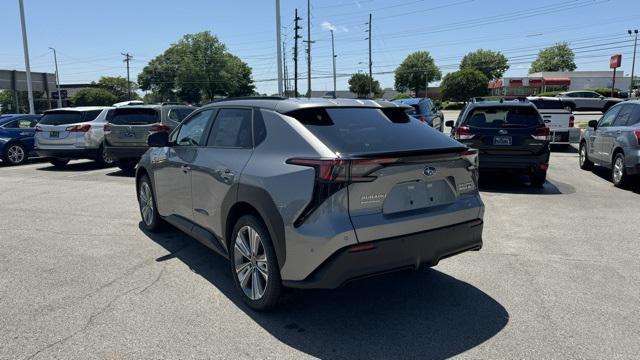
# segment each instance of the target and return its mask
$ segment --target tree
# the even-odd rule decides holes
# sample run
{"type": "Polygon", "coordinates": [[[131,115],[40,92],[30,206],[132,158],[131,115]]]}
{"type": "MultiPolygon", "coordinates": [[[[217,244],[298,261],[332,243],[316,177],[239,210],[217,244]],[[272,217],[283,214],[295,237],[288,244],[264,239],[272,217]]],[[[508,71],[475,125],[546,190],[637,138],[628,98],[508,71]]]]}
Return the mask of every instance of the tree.
{"type": "MultiPolygon", "coordinates": [[[[12,90],[0,90],[0,113],[29,113],[28,93],[25,91],[17,91],[18,103],[18,108],[16,108],[14,94],[12,90]]],[[[47,102],[46,96],[45,92],[35,91],[33,92],[34,104],[34,111],[38,114],[49,109],[51,104],[47,102]]]]}
{"type": "Polygon", "coordinates": [[[465,55],[462,60],[460,65],[460,69],[476,69],[480,71],[489,79],[494,79],[501,78],[505,71],[509,69],[508,60],[502,53],[489,50],[479,49],[465,55]]]}
{"type": "Polygon", "coordinates": [[[408,55],[405,59],[395,71],[395,89],[399,91],[404,92],[410,89],[414,91],[417,97],[420,89],[426,89],[427,82],[432,82],[441,78],[441,72],[428,52],[424,51],[419,51],[408,55]]]}
{"type": "Polygon", "coordinates": [[[480,71],[476,69],[465,69],[447,74],[443,79],[441,83],[441,88],[442,98],[449,99],[456,101],[467,101],[469,98],[486,95],[488,92],[488,78],[480,71]]]}
{"type": "MultiPolygon", "coordinates": [[[[98,83],[94,82],[92,84],[99,88],[106,90],[113,94],[117,100],[116,102],[126,101],[129,100],[128,93],[128,84],[126,78],[118,76],[114,77],[104,76],[99,79],[98,83]]],[[[137,85],[134,81],[130,81],[131,91],[131,100],[135,100],[140,98],[135,91],[137,89],[137,85]]]]}
{"type": "Polygon", "coordinates": [[[379,83],[376,79],[371,79],[368,74],[361,73],[357,73],[352,75],[348,82],[349,86],[349,91],[353,93],[357,94],[358,98],[365,98],[369,97],[370,91],[370,78],[371,80],[371,86],[374,97],[381,97],[384,92],[381,88],[379,83]]]}
{"type": "Polygon", "coordinates": [[[251,75],[251,68],[236,56],[228,52],[225,45],[209,32],[184,35],[177,43],[173,44],[162,54],[151,60],[138,77],[138,81],[142,90],[151,90],[161,96],[169,99],[176,98],[193,103],[200,102],[203,97],[208,100],[212,100],[217,96],[235,96],[252,95],[255,89],[251,75]]]}
{"type": "Polygon", "coordinates": [[[75,106],[109,106],[119,101],[118,100],[117,97],[110,92],[104,89],[98,88],[89,88],[78,91],[72,98],[72,100],[75,106]]]}
{"type": "Polygon", "coordinates": [[[568,44],[569,43],[563,42],[544,49],[540,51],[537,58],[533,61],[528,73],[561,71],[574,71],[577,67],[574,61],[575,56],[568,44]]]}

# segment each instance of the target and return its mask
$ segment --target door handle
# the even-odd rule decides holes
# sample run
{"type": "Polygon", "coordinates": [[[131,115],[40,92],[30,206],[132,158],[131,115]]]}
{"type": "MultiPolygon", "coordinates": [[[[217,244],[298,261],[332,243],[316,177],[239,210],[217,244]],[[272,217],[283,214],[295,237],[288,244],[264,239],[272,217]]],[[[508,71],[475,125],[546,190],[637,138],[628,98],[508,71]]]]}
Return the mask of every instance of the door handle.
{"type": "Polygon", "coordinates": [[[545,118],[544,122],[547,123],[549,123],[553,121],[551,120],[546,120],[545,118]]]}
{"type": "Polygon", "coordinates": [[[184,173],[187,173],[191,171],[191,167],[187,165],[182,165],[181,168],[184,173]]]}

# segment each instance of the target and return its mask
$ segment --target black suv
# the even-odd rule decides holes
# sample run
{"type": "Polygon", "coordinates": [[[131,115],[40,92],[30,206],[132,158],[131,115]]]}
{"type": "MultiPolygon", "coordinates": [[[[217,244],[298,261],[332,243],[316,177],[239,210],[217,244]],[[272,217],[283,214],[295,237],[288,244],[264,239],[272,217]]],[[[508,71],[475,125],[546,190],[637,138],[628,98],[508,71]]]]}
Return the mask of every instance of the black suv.
{"type": "Polygon", "coordinates": [[[448,121],[446,125],[452,127],[451,133],[453,137],[469,147],[479,149],[479,164],[481,170],[513,171],[529,175],[532,186],[542,187],[546,179],[546,175],[550,154],[550,132],[533,104],[525,100],[523,101],[490,101],[480,102],[472,101],[462,110],[456,122],[448,121]]]}

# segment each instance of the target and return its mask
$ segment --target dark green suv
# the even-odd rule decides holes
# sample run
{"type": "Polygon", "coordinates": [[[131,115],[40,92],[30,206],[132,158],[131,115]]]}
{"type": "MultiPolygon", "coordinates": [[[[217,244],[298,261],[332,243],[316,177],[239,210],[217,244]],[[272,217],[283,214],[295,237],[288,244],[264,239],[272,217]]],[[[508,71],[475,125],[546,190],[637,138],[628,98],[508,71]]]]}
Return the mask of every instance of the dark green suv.
{"type": "Polygon", "coordinates": [[[169,132],[197,107],[187,105],[173,104],[156,104],[154,105],[129,105],[116,108],[108,119],[104,129],[105,136],[104,144],[105,150],[122,170],[132,170],[148,148],[147,139],[150,134],[163,131],[169,132]]]}

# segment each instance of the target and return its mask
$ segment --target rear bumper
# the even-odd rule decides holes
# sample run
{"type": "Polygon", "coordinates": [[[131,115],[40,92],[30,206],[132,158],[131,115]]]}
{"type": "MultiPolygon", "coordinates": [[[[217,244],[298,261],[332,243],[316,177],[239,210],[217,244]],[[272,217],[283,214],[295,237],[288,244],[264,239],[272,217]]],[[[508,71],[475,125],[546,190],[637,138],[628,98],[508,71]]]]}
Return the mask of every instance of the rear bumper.
{"type": "Polygon", "coordinates": [[[304,280],[298,281],[284,280],[283,284],[288,287],[303,288],[336,288],[347,282],[384,273],[403,269],[437,265],[440,260],[470,250],[479,250],[482,246],[482,236],[483,224],[481,219],[428,231],[371,242],[361,243],[361,245],[374,245],[373,249],[357,252],[350,252],[351,246],[345,247],[337,251],[304,280]]]}
{"type": "Polygon", "coordinates": [[[108,155],[117,161],[121,159],[139,159],[148,149],[148,147],[126,147],[110,146],[106,146],[105,149],[108,155]]]}
{"type": "Polygon", "coordinates": [[[625,156],[625,160],[626,172],[631,175],[635,175],[640,174],[640,150],[632,149],[624,149],[625,156]]]}
{"type": "Polygon", "coordinates": [[[45,149],[39,148],[34,150],[38,156],[48,158],[74,159],[95,159],[97,156],[97,149],[45,149]]]}
{"type": "Polygon", "coordinates": [[[516,155],[506,155],[484,154],[481,153],[479,157],[479,170],[509,170],[527,173],[532,173],[541,170],[541,166],[549,164],[550,152],[546,152],[539,155],[528,156],[516,155]]]}

